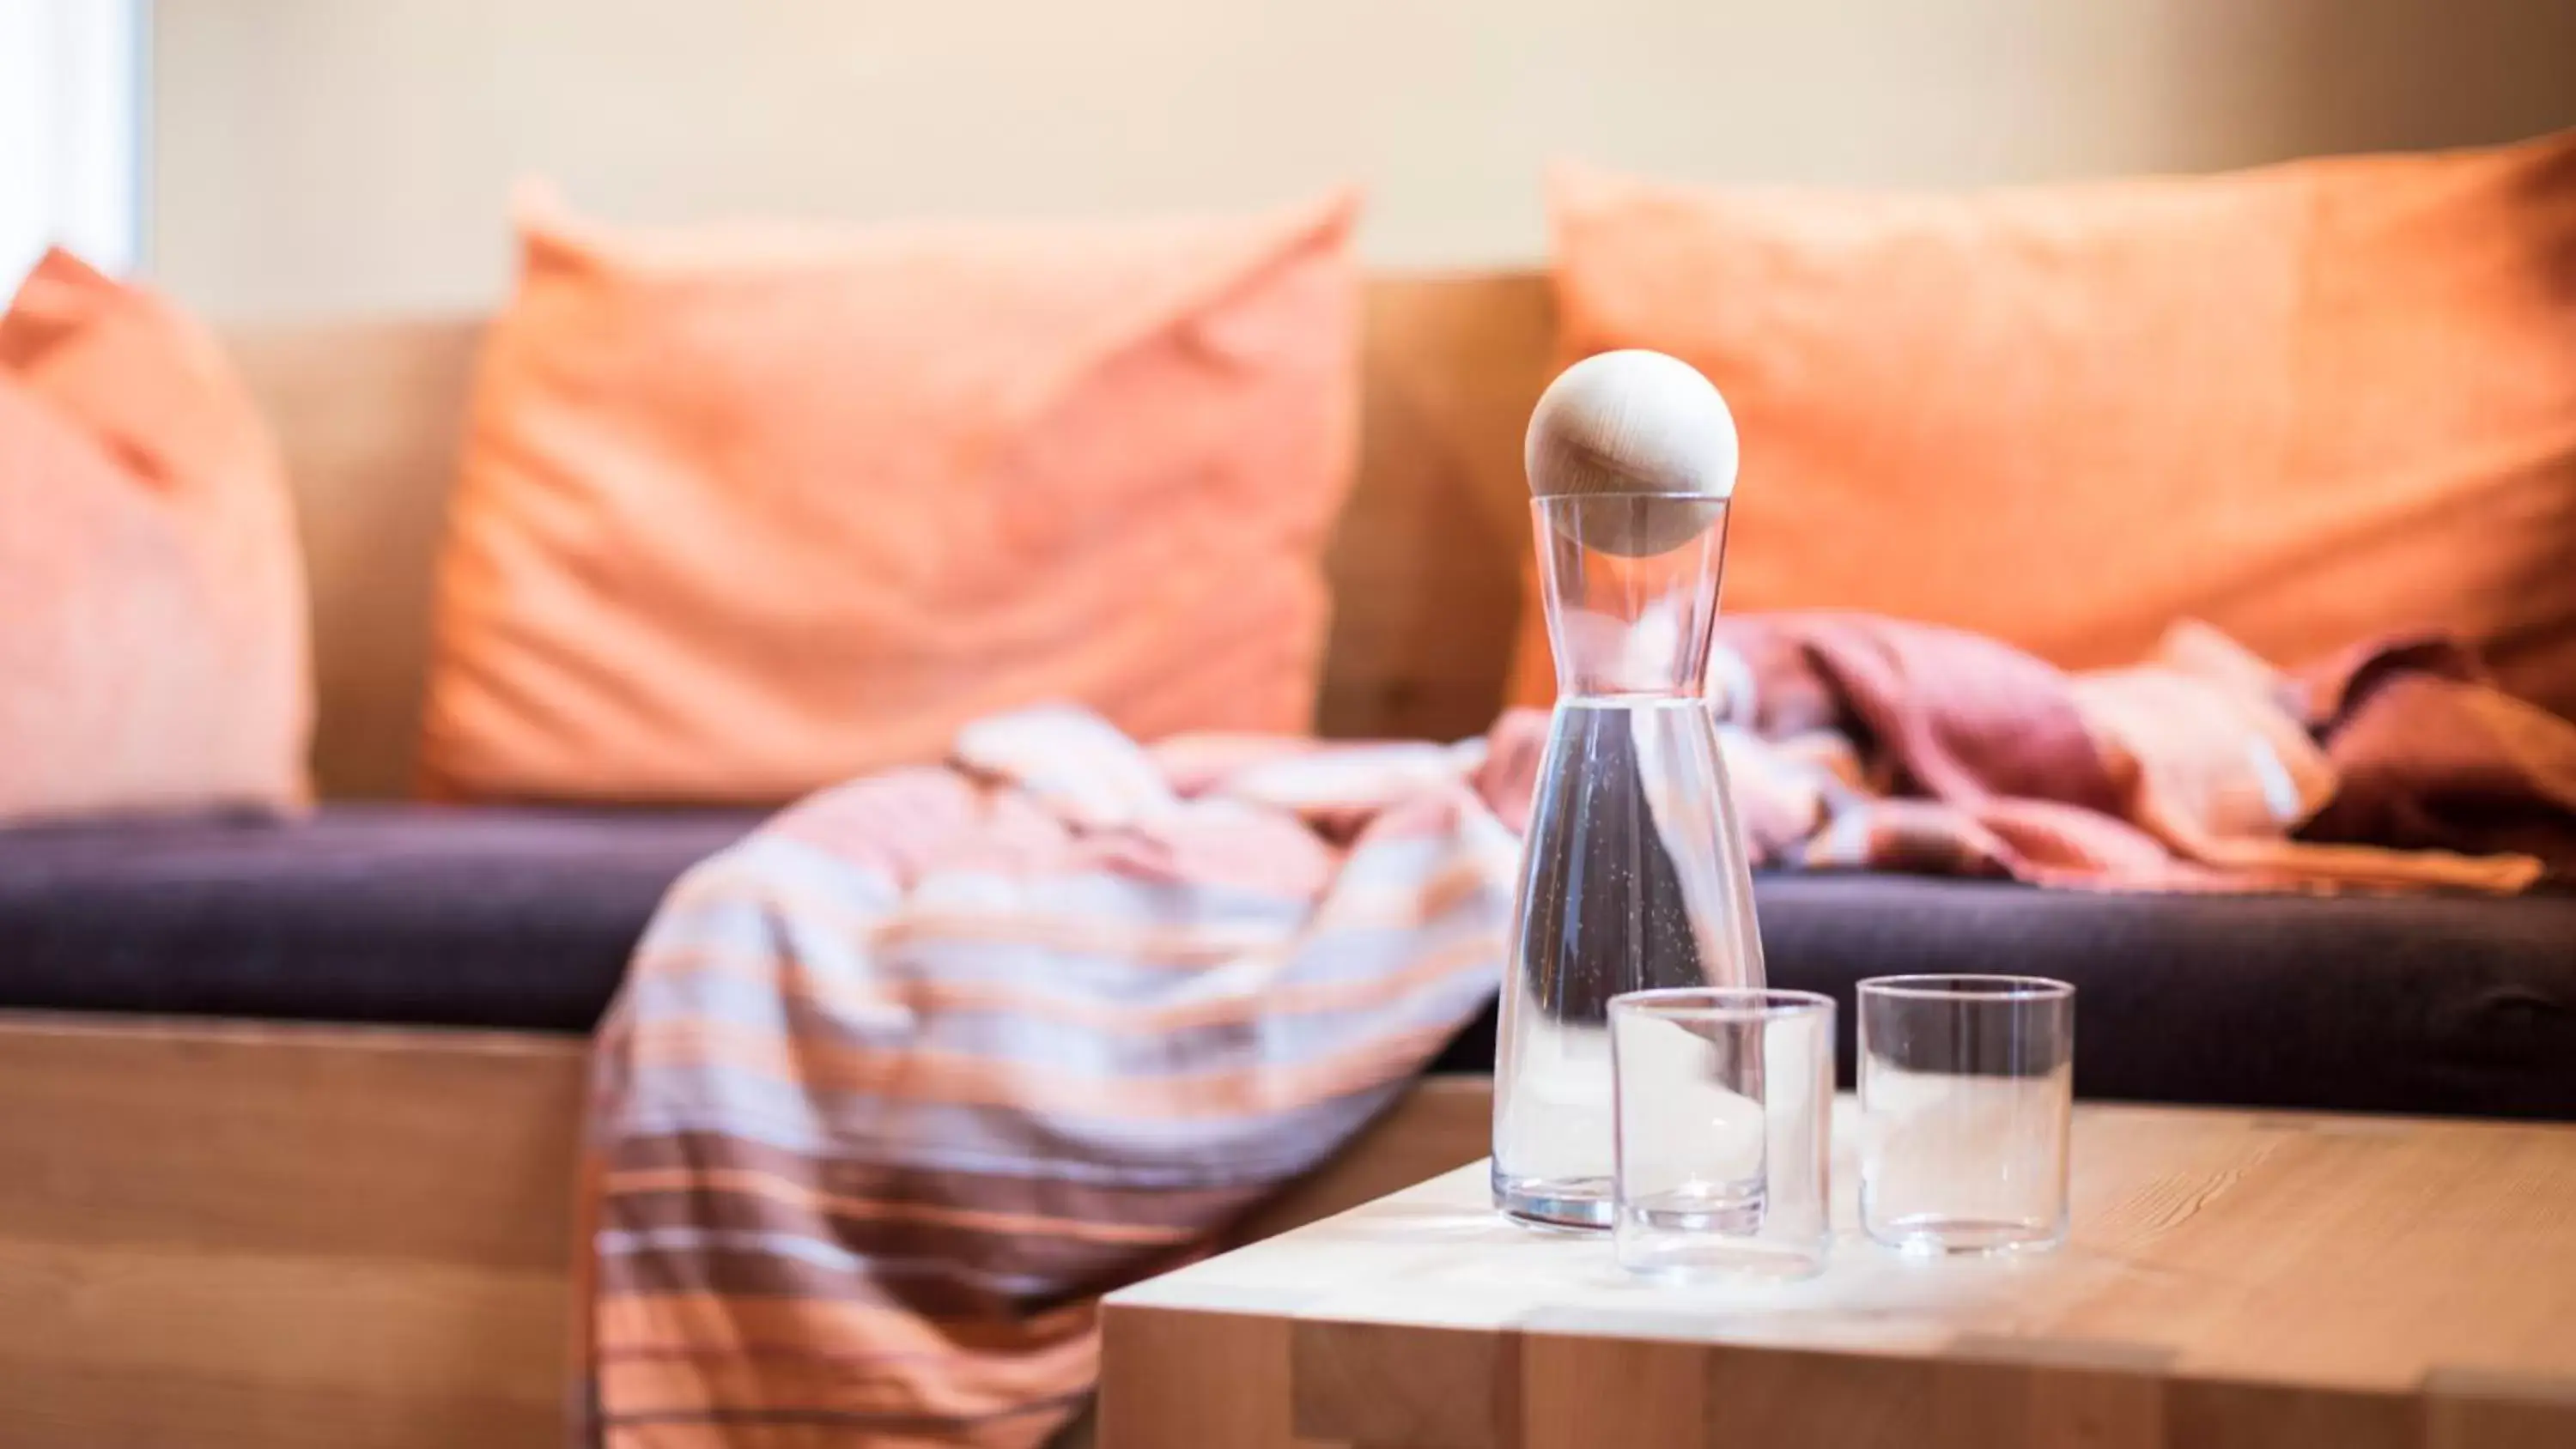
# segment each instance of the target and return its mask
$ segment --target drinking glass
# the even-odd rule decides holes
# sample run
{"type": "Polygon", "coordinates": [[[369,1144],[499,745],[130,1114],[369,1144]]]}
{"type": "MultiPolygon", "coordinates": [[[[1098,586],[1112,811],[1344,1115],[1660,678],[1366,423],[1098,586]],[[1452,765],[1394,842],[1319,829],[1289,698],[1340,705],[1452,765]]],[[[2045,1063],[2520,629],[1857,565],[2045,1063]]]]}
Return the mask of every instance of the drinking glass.
{"type": "Polygon", "coordinates": [[[1673,988],[1624,993],[1609,1002],[1614,1098],[1614,1230],[1617,1261],[1634,1272],[1667,1277],[1727,1276],[1803,1277],[1822,1268],[1828,1244],[1828,1169],[1835,1033],[1833,1000],[1814,993],[1753,988],[1673,988]]]}
{"type": "Polygon", "coordinates": [[[2055,1247],[2067,1235],[2074,987],[2038,977],[1987,975],[1911,975],[1865,979],[1858,988],[1858,1086],[1862,1125],[1860,1203],[1863,1230],[1875,1241],[1915,1253],[1974,1253],[2055,1247]]]}

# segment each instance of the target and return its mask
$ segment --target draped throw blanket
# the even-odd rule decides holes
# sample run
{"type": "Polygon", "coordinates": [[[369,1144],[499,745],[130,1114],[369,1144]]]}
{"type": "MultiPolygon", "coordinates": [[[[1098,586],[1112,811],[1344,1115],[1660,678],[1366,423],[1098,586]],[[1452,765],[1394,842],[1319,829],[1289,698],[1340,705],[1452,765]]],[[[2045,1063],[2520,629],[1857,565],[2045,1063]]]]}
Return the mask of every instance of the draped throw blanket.
{"type": "Polygon", "coordinates": [[[1770,866],[1876,868],[2131,890],[2457,889],[2511,893],[2547,876],[2576,880],[2576,725],[2499,691],[2467,649],[2439,636],[2376,642],[2283,674],[2206,625],[2178,624],[2140,666],[2070,675],[1981,635],[1863,615],[1783,613],[1723,621],[1709,679],[1753,860],[1770,866]]]}
{"type": "MultiPolygon", "coordinates": [[[[1198,1253],[1263,1196],[1320,1163],[1390,1101],[1495,990],[1544,716],[1520,711],[1464,745],[1327,746],[1288,738],[1186,737],[1145,748],[1076,710],[1042,709],[970,726],[947,765],[888,773],[812,797],[683,878],[652,923],[599,1045],[587,1183],[589,1431],[619,1449],[1039,1444],[1078,1407],[1095,1377],[1094,1296],[1198,1253]]],[[[1757,859],[1779,866],[1880,866],[2111,888],[2514,888],[2576,871],[2576,728],[2489,690],[2466,657],[2434,641],[2364,649],[2302,676],[2279,675],[2206,630],[2181,629],[2141,668],[2069,678],[2000,645],[1953,632],[1849,616],[1789,615],[1728,622],[1713,687],[1736,796],[1757,859]]]]}
{"type": "Polygon", "coordinates": [[[813,797],[682,879],[646,935],[599,1049],[594,1132],[592,1377],[600,1428],[616,1446],[1038,1444],[1078,1406],[1095,1377],[1092,1294],[1187,1257],[1265,1194],[1318,1164],[1389,1102],[1493,992],[1517,864],[1520,798],[1492,794],[1482,744],[1324,748],[1296,740],[1198,737],[1144,750],[1088,714],[1046,709],[968,727],[951,767],[899,771],[813,797]]]}

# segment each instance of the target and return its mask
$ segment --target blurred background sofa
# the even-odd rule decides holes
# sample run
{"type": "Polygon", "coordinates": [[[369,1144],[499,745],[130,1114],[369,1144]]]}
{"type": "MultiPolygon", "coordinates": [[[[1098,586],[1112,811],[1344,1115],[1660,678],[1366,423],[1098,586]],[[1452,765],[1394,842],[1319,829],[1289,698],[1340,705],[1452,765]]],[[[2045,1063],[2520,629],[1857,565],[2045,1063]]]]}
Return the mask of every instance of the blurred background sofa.
{"type": "MultiPolygon", "coordinates": [[[[314,325],[235,335],[232,347],[283,439],[307,538],[345,555],[316,554],[315,625],[322,686],[315,759],[324,800],[309,818],[283,822],[242,813],[25,825],[0,835],[0,1005],[26,1009],[582,1034],[598,1019],[664,886],[762,818],[759,806],[418,802],[413,791],[434,566],[479,329],[470,321],[314,325]]],[[[2094,1009],[2078,1086],[2090,1096],[2303,1108],[2576,1117],[2576,899],[2552,890],[2515,898],[2068,893],[1995,882],[1863,873],[1771,874],[1756,882],[1769,969],[1778,984],[1846,993],[1859,977],[1908,970],[2016,970],[2076,980],[2094,1009]]],[[[1324,733],[1342,737],[1465,738],[1501,709],[1522,620],[1517,588],[1528,539],[1518,433],[1557,352],[1545,276],[1504,273],[1461,279],[1390,274],[1368,283],[1361,463],[1328,560],[1335,602],[1317,714],[1324,733]]],[[[1442,1067],[1471,1073],[1491,1066],[1490,1019],[1456,1043],[1442,1067]]]]}

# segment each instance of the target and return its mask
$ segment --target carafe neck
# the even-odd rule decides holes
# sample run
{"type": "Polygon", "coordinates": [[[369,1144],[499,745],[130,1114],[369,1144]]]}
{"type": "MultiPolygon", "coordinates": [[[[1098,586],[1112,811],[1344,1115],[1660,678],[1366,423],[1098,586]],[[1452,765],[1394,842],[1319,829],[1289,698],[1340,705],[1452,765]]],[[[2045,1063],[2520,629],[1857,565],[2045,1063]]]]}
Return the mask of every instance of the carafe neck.
{"type": "Polygon", "coordinates": [[[1639,702],[1701,696],[1720,593],[1727,511],[1725,500],[1706,496],[1655,494],[1581,494],[1539,498],[1532,505],[1540,584],[1561,700],[1639,702]]]}

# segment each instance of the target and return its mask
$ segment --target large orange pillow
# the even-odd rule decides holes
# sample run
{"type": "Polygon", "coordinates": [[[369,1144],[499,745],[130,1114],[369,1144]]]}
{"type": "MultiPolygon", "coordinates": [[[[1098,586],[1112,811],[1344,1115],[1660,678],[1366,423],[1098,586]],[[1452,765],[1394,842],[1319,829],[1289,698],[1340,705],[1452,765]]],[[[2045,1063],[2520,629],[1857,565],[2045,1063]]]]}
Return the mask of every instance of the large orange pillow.
{"type": "Polygon", "coordinates": [[[1299,730],[1310,720],[1328,606],[1320,552],[1354,469],[1358,295],[1346,197],[1250,218],[1096,225],[608,230],[532,198],[523,208],[524,274],[486,345],[444,561],[423,763],[429,790],[449,796],[687,801],[773,801],[864,770],[939,756],[964,721],[1034,700],[1077,700],[1145,738],[1186,729],[1299,730]]]}
{"type": "MultiPolygon", "coordinates": [[[[1587,173],[1560,174],[1551,192],[1567,355],[1627,346],[1666,349],[1701,367],[1727,395],[1744,438],[1725,592],[1729,610],[1822,606],[1873,610],[1987,632],[2074,667],[2141,658],[2174,619],[2203,618],[2272,659],[2297,662],[2373,634],[2430,623],[2485,643],[2509,685],[2564,712],[2576,711],[2576,132],[2503,149],[2314,160],[2213,177],[2124,181],[1946,196],[1689,189],[1587,173]]],[[[1541,700],[1549,690],[1541,638],[1519,686],[1541,700]]]]}
{"type": "Polygon", "coordinates": [[[305,801],[311,693],[304,584],[285,476],[273,439],[239,379],[205,330],[153,292],[114,281],[59,250],[41,259],[0,321],[0,821],[211,807],[295,808],[305,801]]]}

